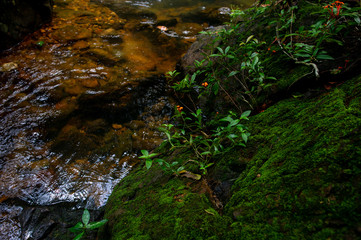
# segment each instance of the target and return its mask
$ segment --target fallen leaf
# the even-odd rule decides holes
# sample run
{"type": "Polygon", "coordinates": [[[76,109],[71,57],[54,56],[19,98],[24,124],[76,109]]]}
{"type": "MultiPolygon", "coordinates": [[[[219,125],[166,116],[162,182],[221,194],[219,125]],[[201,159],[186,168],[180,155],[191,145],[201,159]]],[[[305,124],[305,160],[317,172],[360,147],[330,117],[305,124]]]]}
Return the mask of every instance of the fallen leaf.
{"type": "Polygon", "coordinates": [[[195,180],[199,180],[201,179],[201,175],[192,173],[192,172],[187,171],[183,170],[180,172],[180,176],[188,178],[195,180]]]}

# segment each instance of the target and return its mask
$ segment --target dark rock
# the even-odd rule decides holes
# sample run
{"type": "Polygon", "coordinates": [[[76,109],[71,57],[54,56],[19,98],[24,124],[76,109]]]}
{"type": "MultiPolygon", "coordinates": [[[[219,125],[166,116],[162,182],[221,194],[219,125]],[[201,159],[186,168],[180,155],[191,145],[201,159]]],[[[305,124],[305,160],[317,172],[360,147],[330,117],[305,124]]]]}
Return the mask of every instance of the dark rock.
{"type": "Polygon", "coordinates": [[[63,27],[54,32],[54,38],[59,41],[63,41],[80,40],[90,38],[92,37],[92,30],[83,28],[78,28],[74,25],[69,25],[64,27],[63,27]]]}
{"type": "Polygon", "coordinates": [[[4,50],[21,41],[23,37],[39,28],[41,25],[50,21],[52,16],[52,10],[53,0],[27,1],[26,0],[10,1],[2,0],[0,3],[0,50],[4,50]]]}
{"type": "MultiPolygon", "coordinates": [[[[212,32],[214,32],[215,34],[205,35],[198,35],[197,40],[197,41],[193,43],[185,55],[183,56],[178,64],[177,68],[182,72],[189,73],[191,74],[195,71],[194,64],[195,61],[201,61],[205,58],[204,54],[208,55],[212,53],[212,49],[213,49],[217,47],[220,43],[220,40],[216,40],[216,34],[217,31],[220,31],[226,27],[224,26],[218,26],[220,27],[213,28],[212,32]],[[211,50],[210,46],[213,46],[211,50]]],[[[208,63],[206,62],[203,64],[205,65],[208,63]]]]}
{"type": "MultiPolygon", "coordinates": [[[[25,206],[19,217],[20,224],[22,229],[21,239],[35,240],[46,239],[73,239],[76,235],[70,232],[69,228],[73,226],[78,222],[81,222],[81,218],[83,211],[82,209],[72,210],[74,208],[74,204],[66,203],[62,203],[50,206],[25,206]]],[[[100,220],[102,213],[101,209],[90,212],[91,217],[90,222],[96,221],[100,220]]],[[[86,239],[95,239],[96,231],[88,231],[86,239]]]]}
{"type": "Polygon", "coordinates": [[[230,17],[230,9],[225,7],[208,9],[200,7],[192,11],[188,12],[184,14],[181,14],[182,22],[191,22],[203,24],[201,23],[207,23],[210,25],[219,25],[224,24],[224,23],[229,21],[230,17]]]}
{"type": "Polygon", "coordinates": [[[177,19],[173,18],[175,19],[164,20],[158,21],[157,25],[160,26],[172,27],[176,26],[178,22],[177,19]]]}

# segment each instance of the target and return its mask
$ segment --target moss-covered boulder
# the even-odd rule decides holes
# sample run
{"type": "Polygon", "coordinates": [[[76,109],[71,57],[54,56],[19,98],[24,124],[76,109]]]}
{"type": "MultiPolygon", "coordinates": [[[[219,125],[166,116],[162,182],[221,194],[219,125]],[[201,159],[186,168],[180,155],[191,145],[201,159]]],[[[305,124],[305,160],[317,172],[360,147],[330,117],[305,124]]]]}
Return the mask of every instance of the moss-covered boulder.
{"type": "MultiPolygon", "coordinates": [[[[361,171],[361,77],[356,77],[329,91],[319,89],[315,97],[300,97],[283,100],[261,113],[250,118],[249,126],[252,134],[245,149],[237,149],[220,159],[207,176],[198,181],[164,174],[161,170],[146,170],[140,165],[117,186],[109,200],[105,216],[110,222],[102,231],[101,239],[358,239],[361,233],[361,206],[359,202],[361,195],[360,177],[361,171]],[[228,197],[223,198],[224,210],[217,208],[214,200],[217,187],[211,186],[210,181],[215,181],[234,183],[228,197]]],[[[179,155],[171,157],[188,159],[188,155],[179,155]]]]}
{"type": "Polygon", "coordinates": [[[251,119],[253,137],[249,143],[253,149],[252,159],[247,163],[247,169],[241,173],[234,185],[231,199],[227,205],[226,214],[235,218],[233,225],[240,236],[245,239],[357,239],[361,230],[361,207],[359,201],[361,193],[360,189],[361,159],[361,78],[355,78],[330,91],[313,98],[291,99],[282,101],[251,119]]]}

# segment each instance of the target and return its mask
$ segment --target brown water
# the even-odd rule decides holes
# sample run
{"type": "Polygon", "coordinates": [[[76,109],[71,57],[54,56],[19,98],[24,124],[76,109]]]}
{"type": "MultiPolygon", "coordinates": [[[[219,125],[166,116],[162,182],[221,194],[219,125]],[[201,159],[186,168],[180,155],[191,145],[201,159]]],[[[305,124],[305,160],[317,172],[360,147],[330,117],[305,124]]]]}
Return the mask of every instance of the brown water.
{"type": "MultiPolygon", "coordinates": [[[[28,37],[18,46],[2,54],[0,61],[0,103],[0,239],[20,239],[20,224],[18,218],[22,210],[22,204],[39,205],[52,205],[61,202],[73,202],[75,207],[100,208],[104,205],[113,188],[128,172],[137,161],[137,155],[141,149],[151,150],[161,142],[163,138],[157,130],[158,126],[168,121],[172,108],[172,100],[166,95],[166,83],[162,75],[168,71],[173,70],[177,61],[195,39],[197,32],[221,23],[226,17],[227,8],[217,9],[235,4],[248,7],[251,1],[205,1],[171,0],[137,1],[103,0],[96,1],[82,0],[56,0],[54,8],[55,16],[52,22],[28,37]]],[[[31,231],[22,237],[30,240],[31,231]]]]}

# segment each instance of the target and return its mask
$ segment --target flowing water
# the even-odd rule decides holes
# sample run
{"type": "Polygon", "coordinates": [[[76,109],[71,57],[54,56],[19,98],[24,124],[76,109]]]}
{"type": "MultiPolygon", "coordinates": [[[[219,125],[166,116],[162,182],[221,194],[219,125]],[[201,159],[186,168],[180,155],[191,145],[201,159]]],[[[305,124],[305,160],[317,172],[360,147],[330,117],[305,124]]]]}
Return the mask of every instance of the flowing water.
{"type": "Polygon", "coordinates": [[[194,40],[198,32],[226,21],[231,4],[246,8],[254,1],[230,0],[151,0],[147,1],[119,0],[56,0],[54,7],[54,18],[52,22],[28,37],[19,45],[1,55],[0,62],[0,168],[0,239],[33,239],[46,238],[45,232],[37,238],[32,231],[24,230],[22,211],[27,206],[53,206],[60,203],[72,203],[69,211],[79,208],[98,209],[104,205],[113,188],[128,172],[137,161],[137,155],[142,148],[150,150],[159,145],[163,138],[157,130],[158,126],[168,121],[173,108],[172,100],[167,94],[166,82],[162,75],[175,67],[176,63],[194,40]]]}

